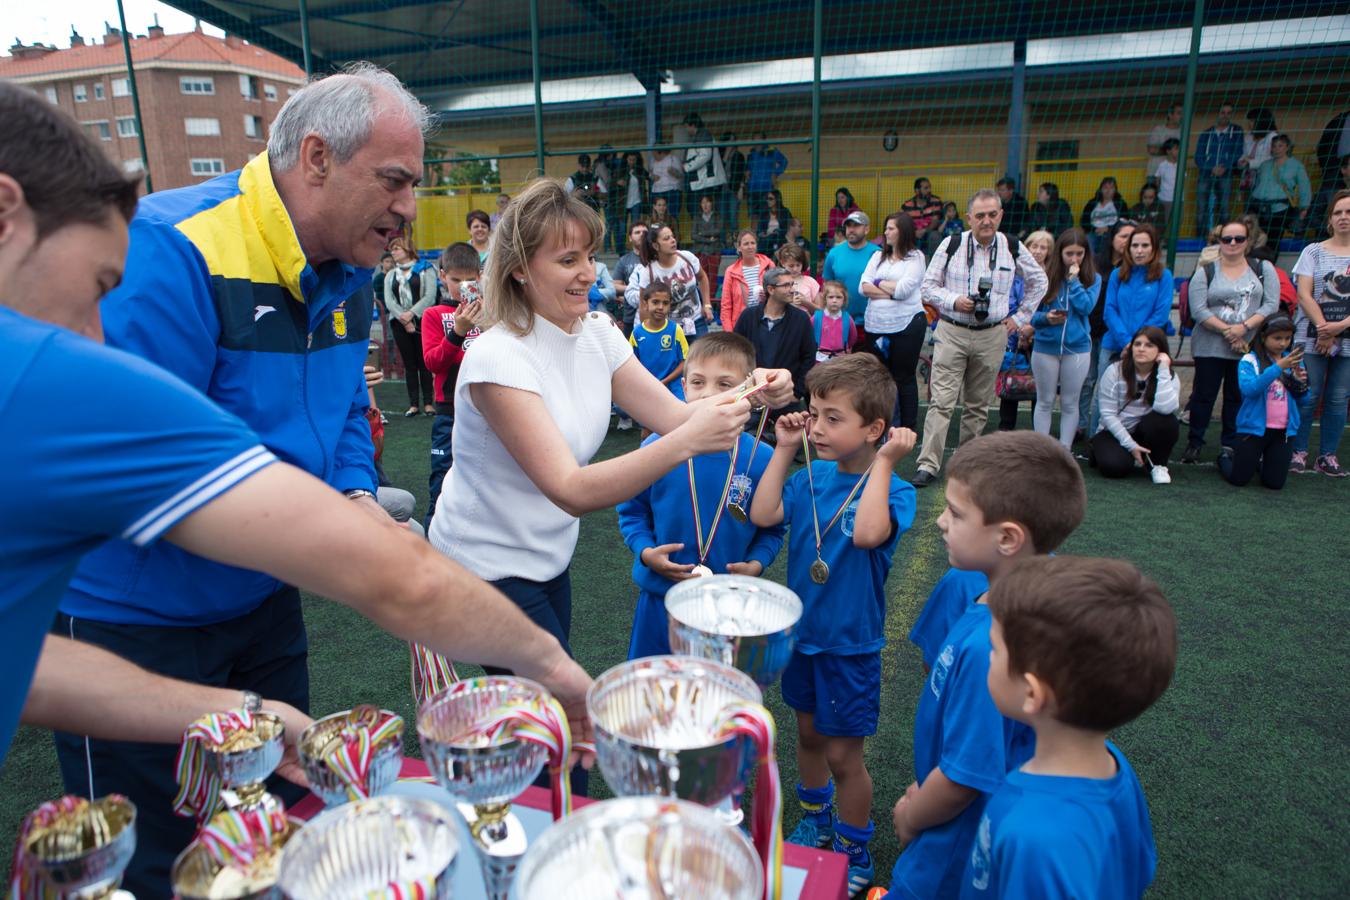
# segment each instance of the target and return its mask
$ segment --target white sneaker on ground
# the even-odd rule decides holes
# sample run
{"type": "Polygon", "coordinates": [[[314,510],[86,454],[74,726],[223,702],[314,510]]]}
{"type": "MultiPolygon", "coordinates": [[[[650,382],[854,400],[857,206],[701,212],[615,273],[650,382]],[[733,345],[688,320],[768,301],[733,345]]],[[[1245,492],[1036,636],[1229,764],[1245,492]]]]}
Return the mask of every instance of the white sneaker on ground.
{"type": "Polygon", "coordinates": [[[1151,470],[1151,477],[1154,484],[1170,484],[1172,481],[1168,468],[1164,466],[1154,466],[1151,470]]]}
{"type": "Polygon", "coordinates": [[[628,417],[624,416],[618,418],[617,425],[616,424],[617,430],[630,430],[633,426],[633,421],[628,417]]]}

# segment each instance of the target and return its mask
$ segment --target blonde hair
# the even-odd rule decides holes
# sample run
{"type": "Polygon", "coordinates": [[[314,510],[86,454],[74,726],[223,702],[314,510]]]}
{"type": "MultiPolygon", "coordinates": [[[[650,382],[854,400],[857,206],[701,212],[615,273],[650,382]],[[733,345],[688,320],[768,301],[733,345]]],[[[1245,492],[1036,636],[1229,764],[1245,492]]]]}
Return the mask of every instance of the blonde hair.
{"type": "Polygon", "coordinates": [[[539,177],[508,203],[499,220],[483,276],[483,330],[499,323],[517,335],[523,336],[532,332],[534,313],[523,281],[518,281],[514,273],[527,270],[531,257],[552,237],[563,238],[569,226],[578,225],[589,238],[589,248],[592,253],[600,247],[605,228],[601,217],[582,201],[567,195],[560,181],[539,177]]]}
{"type": "Polygon", "coordinates": [[[1022,242],[1026,246],[1030,247],[1034,242],[1043,241],[1050,246],[1047,252],[1047,263],[1055,245],[1055,237],[1049,232],[1043,229],[1030,232],[1022,242]]]}

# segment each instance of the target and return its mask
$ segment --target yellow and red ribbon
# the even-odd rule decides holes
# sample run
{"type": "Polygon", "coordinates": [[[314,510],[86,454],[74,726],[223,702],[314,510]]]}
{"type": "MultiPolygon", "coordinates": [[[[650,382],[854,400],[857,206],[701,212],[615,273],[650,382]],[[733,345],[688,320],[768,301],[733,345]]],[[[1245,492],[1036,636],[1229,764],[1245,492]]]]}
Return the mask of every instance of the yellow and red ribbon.
{"type": "Polygon", "coordinates": [[[718,734],[722,736],[745,736],[753,742],[760,771],[756,781],[751,822],[751,837],[764,865],[765,900],[780,900],[782,886],[783,840],[781,826],[782,798],[780,781],[776,758],[776,727],[770,712],[759,704],[741,702],[726,706],[719,720],[718,734]]]}
{"type": "Polygon", "coordinates": [[[450,686],[460,681],[452,661],[418,643],[410,643],[411,663],[411,688],[415,706],[419,709],[432,698],[450,686]]]}
{"type": "Polygon", "coordinates": [[[205,746],[221,746],[232,732],[243,730],[252,730],[254,717],[247,710],[238,709],[223,713],[206,715],[192,722],[184,732],[176,767],[176,776],[179,789],[173,804],[173,811],[183,817],[195,817],[200,823],[210,819],[220,806],[220,780],[215,774],[208,772],[205,763],[205,746]]]}
{"type": "MultiPolygon", "coordinates": [[[[58,819],[78,813],[91,805],[87,799],[73,795],[66,795],[56,800],[45,802],[27,815],[20,825],[13,856],[10,889],[10,900],[44,900],[56,896],[56,889],[47,883],[35,861],[27,851],[27,846],[35,832],[52,827],[58,819]]],[[[125,802],[125,797],[113,794],[109,799],[125,802]]]]}
{"type": "Polygon", "coordinates": [[[278,838],[287,832],[289,823],[284,810],[234,809],[217,814],[201,830],[196,839],[217,863],[224,867],[246,868],[263,852],[272,847],[278,838]]]}
{"type": "Polygon", "coordinates": [[[363,719],[359,711],[354,710],[352,718],[342,726],[338,734],[339,745],[323,759],[324,764],[341,779],[353,799],[364,799],[370,796],[369,776],[371,763],[375,752],[382,744],[401,733],[403,726],[402,718],[392,713],[386,713],[372,707],[366,707],[373,715],[363,719]]]}

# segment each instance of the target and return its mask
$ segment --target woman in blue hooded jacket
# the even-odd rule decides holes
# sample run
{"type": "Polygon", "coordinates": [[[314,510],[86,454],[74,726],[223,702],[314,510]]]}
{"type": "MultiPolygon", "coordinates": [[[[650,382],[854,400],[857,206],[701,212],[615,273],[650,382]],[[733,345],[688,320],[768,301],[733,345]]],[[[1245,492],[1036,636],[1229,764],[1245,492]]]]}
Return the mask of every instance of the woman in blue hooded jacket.
{"type": "Polygon", "coordinates": [[[1103,314],[1107,334],[1103,335],[1101,357],[1098,364],[1099,374],[1120,358],[1123,351],[1130,346],[1134,335],[1143,327],[1152,326],[1165,330],[1170,319],[1174,290],[1172,273],[1163,264],[1158,234],[1152,225],[1137,225],[1131,236],[1124,261],[1109,275],[1103,314]]]}
{"type": "Polygon", "coordinates": [[[1055,396],[1061,394],[1060,443],[1071,448],[1078,423],[1079,413],[1078,399],[1092,363],[1092,342],[1090,316],[1100,292],[1101,278],[1095,271],[1088,238],[1081,229],[1074,228],[1063,233],[1057,240],[1047,262],[1048,290],[1031,321],[1035,331],[1031,361],[1037,392],[1033,421],[1037,432],[1050,435],[1055,396]]]}

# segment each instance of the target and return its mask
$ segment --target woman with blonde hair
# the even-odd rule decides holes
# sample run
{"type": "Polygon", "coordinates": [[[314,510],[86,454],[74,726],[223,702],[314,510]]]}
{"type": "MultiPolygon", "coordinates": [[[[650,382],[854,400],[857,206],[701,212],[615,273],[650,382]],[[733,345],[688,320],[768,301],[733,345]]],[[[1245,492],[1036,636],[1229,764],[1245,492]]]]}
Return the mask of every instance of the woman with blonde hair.
{"type": "MultiPolygon", "coordinates": [[[[453,465],[446,475],[429,536],[432,545],[502,591],[568,649],[572,608],[569,569],[582,515],[627,500],[693,456],[730,449],[750,415],[750,403],[727,394],[687,404],[680,401],[639,363],[620,329],[604,312],[589,312],[588,295],[595,278],[594,254],[601,244],[604,226],[598,214],[551,179],[538,179],[512,200],[503,212],[483,280],[483,332],[463,361],[456,386],[453,465]],[[660,437],[616,458],[590,463],[607,434],[612,402],[660,437]]],[[[774,406],[792,402],[791,378],[785,371],[759,371],[755,375],[769,384],[762,395],[774,406]]]]}

